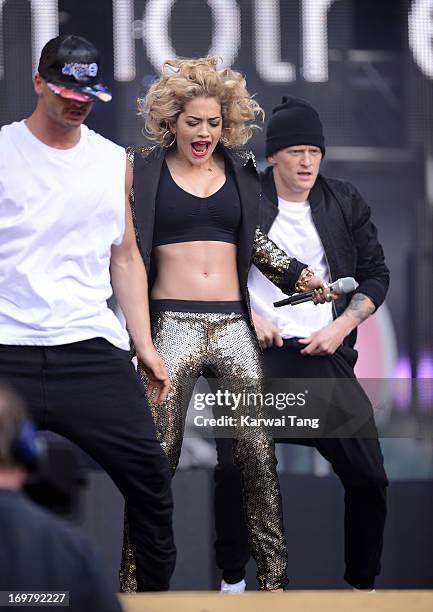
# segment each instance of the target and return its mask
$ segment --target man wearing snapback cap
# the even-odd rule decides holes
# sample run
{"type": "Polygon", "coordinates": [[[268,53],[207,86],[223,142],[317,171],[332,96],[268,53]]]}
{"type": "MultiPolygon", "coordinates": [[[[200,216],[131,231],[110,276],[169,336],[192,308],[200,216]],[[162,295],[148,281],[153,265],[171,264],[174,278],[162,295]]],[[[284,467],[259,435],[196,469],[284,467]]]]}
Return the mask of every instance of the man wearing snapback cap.
{"type": "Polygon", "coordinates": [[[35,110],[27,119],[4,126],[0,132],[0,261],[0,375],[23,395],[39,428],[53,430],[77,443],[106,470],[125,497],[138,590],[167,590],[175,559],[172,531],[171,477],[166,458],[156,438],[153,420],[146,406],[141,385],[129,357],[129,338],[126,330],[106,304],[113,291],[123,311],[139,358],[145,367],[158,401],[163,401],[170,385],[166,369],[152,343],[147,312],[147,277],[135,237],[128,198],[132,182],[132,172],[123,149],[83,125],[95,101],[108,102],[112,96],[100,80],[99,50],[84,38],[65,34],[49,41],[43,49],[34,83],[37,100],[35,110]]]}
{"type": "MultiPolygon", "coordinates": [[[[352,401],[360,414],[366,414],[371,427],[367,437],[342,435],[303,439],[281,438],[275,442],[292,442],[313,446],[331,463],[345,490],[345,580],[356,589],[372,590],[380,567],[386,509],[386,488],[388,483],[369,401],[356,379],[354,369],[358,354],[354,348],[357,326],[375,311],[384,300],[389,285],[389,273],[375,227],[370,219],[370,209],[353,184],[320,175],[320,166],[325,150],[322,123],[316,110],[305,100],[285,96],[280,104],[273,109],[266,131],[266,155],[269,165],[261,175],[263,197],[261,228],[282,250],[289,244],[296,258],[309,261],[317,276],[329,282],[345,277],[353,277],[360,283],[355,292],[317,309],[312,302],[275,309],[271,304],[284,298],[283,294],[266,279],[255,266],[251,268],[248,281],[254,323],[264,354],[265,375],[269,379],[328,379],[330,384],[321,383],[325,394],[337,379],[345,379],[336,387],[331,404],[327,405],[321,393],[318,408],[336,424],[336,405],[343,415],[352,401]]],[[[233,465],[226,440],[218,440],[219,465],[216,471],[215,511],[217,534],[216,549],[218,566],[223,569],[222,591],[232,592],[244,589],[245,564],[249,557],[249,546],[240,506],[238,475],[233,465]]]]}

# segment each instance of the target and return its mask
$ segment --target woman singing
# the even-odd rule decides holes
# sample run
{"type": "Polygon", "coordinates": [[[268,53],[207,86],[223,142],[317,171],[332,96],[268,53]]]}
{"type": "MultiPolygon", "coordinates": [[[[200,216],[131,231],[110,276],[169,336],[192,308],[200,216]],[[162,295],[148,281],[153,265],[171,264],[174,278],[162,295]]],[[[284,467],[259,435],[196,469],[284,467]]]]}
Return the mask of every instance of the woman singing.
{"type": "MultiPolygon", "coordinates": [[[[201,374],[213,376],[222,387],[233,393],[260,392],[263,380],[261,355],[252,323],[247,288],[247,274],[252,263],[286,293],[322,288],[322,284],[307,267],[280,250],[257,229],[259,218],[260,188],[253,155],[240,147],[250,139],[255,118],[262,110],[248,92],[243,75],[230,69],[217,70],[217,58],[166,60],[161,74],[139,105],[149,137],[158,143],[155,147],[130,150],[129,156],[134,168],[132,205],[138,241],[149,275],[153,341],[166,365],[172,383],[167,399],[153,410],[157,432],[174,474],[180,455],[187,407],[196,380],[201,374]]],[[[277,590],[285,587],[287,558],[283,527],[280,494],[272,439],[264,429],[237,429],[234,434],[233,453],[242,475],[244,503],[260,590],[277,590]]],[[[126,530],[121,573],[121,588],[126,591],[135,590],[133,557],[126,530]]],[[[150,386],[139,363],[139,371],[144,384],[150,386]]],[[[243,405],[237,412],[247,414],[251,407],[243,405]]],[[[315,301],[323,301],[324,296],[318,292],[315,301]]]]}

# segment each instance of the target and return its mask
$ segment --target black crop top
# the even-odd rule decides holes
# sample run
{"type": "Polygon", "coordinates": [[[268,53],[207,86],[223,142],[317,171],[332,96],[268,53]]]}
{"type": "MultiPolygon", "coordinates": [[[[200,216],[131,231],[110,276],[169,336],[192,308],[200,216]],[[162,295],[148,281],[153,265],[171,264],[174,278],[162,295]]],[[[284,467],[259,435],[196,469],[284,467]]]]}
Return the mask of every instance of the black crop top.
{"type": "Polygon", "coordinates": [[[167,165],[164,160],[157,193],[153,245],[156,246],[184,242],[205,240],[226,242],[236,244],[238,240],[238,230],[241,219],[241,209],[239,196],[234,178],[226,167],[226,180],[223,186],[215,193],[208,197],[198,197],[187,192],[177,185],[171,175],[167,165]]]}

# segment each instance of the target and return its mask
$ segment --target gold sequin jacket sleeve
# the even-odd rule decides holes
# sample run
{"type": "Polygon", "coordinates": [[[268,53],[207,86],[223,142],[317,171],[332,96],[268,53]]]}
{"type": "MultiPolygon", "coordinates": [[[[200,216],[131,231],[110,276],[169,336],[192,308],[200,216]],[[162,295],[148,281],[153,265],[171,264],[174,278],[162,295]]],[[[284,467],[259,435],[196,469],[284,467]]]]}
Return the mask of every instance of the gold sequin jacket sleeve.
{"type": "Polygon", "coordinates": [[[300,262],[296,259],[291,257],[281,249],[257,227],[253,244],[252,259],[252,263],[274,284],[278,287],[286,294],[292,294],[295,290],[295,284],[302,270],[307,267],[304,263],[300,262]]]}

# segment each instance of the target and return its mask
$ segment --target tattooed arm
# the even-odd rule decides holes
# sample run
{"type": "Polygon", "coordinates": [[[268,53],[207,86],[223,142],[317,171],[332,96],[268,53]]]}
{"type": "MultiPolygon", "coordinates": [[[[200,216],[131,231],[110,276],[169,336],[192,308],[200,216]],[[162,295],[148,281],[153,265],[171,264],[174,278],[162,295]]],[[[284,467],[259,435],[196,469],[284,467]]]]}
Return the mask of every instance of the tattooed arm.
{"type": "Polygon", "coordinates": [[[347,190],[346,197],[350,203],[349,207],[352,213],[351,228],[353,242],[357,252],[357,261],[356,270],[353,275],[359,283],[357,291],[353,296],[346,310],[330,324],[314,333],[310,337],[300,341],[306,347],[300,352],[305,355],[326,355],[333,354],[342,343],[345,338],[363,321],[369,317],[382,303],[385,298],[389,283],[389,271],[385,263],[383,250],[378,240],[376,228],[372,222],[370,208],[353,185],[344,182],[347,190]]]}
{"type": "Polygon", "coordinates": [[[308,338],[302,339],[298,341],[306,347],[300,352],[304,355],[328,355],[333,354],[342,343],[345,337],[362,322],[368,318],[375,310],[375,306],[372,300],[362,293],[355,293],[345,311],[336,319],[328,325],[310,335],[308,338]]]}
{"type": "Polygon", "coordinates": [[[367,296],[361,293],[355,293],[346,309],[338,318],[344,320],[345,326],[347,329],[347,335],[361,323],[369,317],[375,310],[375,306],[372,300],[367,296]]]}

